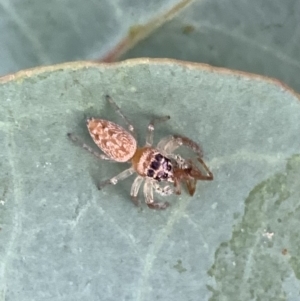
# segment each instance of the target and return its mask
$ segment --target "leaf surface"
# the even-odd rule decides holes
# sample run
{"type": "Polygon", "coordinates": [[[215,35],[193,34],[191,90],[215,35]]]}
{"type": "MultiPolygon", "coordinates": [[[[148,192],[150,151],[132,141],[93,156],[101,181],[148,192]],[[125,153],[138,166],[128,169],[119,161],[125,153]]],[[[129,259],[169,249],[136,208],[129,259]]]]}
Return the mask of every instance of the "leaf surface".
{"type": "Polygon", "coordinates": [[[179,61],[139,59],[113,64],[74,63],[24,71],[1,79],[0,90],[0,141],[1,145],[0,192],[0,300],[184,300],[297,300],[300,270],[299,259],[300,244],[298,230],[300,226],[299,208],[300,154],[299,124],[300,120],[300,104],[298,96],[278,82],[261,77],[179,61]],[[85,126],[85,119],[90,116],[111,120],[122,125],[122,121],[105,101],[105,94],[110,94],[137,129],[139,145],[143,145],[149,120],[154,116],[171,115],[171,120],[155,128],[155,143],[168,134],[183,134],[200,143],[204,150],[204,159],[216,178],[211,182],[199,182],[194,198],[187,195],[164,197],[172,204],[166,211],[152,211],[142,202],[141,207],[134,207],[128,194],[134,177],[98,192],[96,183],[126,169],[127,165],[100,161],[69,141],[66,134],[71,131],[88,144],[94,146],[85,126]]]}

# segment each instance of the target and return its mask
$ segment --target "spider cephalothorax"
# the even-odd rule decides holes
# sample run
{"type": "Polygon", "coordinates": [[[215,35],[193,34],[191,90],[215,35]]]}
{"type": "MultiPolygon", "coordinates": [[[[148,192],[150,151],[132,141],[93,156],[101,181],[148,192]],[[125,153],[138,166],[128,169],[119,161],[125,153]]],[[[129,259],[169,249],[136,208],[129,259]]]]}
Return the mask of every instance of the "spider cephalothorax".
{"type": "Polygon", "coordinates": [[[161,154],[157,149],[150,147],[143,147],[145,148],[138,149],[135,154],[131,160],[134,168],[139,175],[146,177],[151,178],[157,181],[166,181],[173,182],[173,168],[171,160],[161,154]]]}
{"type": "MultiPolygon", "coordinates": [[[[170,117],[166,116],[152,120],[148,126],[148,132],[146,138],[146,143],[144,147],[138,147],[135,137],[135,132],[133,127],[117,105],[108,95],[106,98],[124,120],[128,127],[129,132],[120,126],[110,121],[102,119],[89,118],[87,121],[87,127],[92,138],[98,147],[103,151],[105,155],[97,153],[84,143],[82,146],[98,158],[106,160],[132,163],[131,167],[125,170],[116,176],[102,182],[98,186],[99,190],[108,184],[116,184],[117,182],[126,178],[134,173],[138,174],[131,187],[131,196],[133,201],[137,204],[137,198],[138,192],[143,181],[144,181],[144,192],[145,200],[149,208],[158,209],[164,209],[170,204],[166,203],[156,202],[153,197],[153,190],[162,195],[168,195],[173,193],[180,194],[180,183],[185,182],[191,195],[195,192],[189,189],[190,186],[195,190],[196,180],[212,180],[212,173],[206,168],[205,170],[208,174],[206,176],[192,164],[190,160],[185,160],[172,152],[180,146],[184,145],[192,149],[201,158],[202,153],[200,147],[194,142],[188,138],[181,136],[170,136],[162,139],[158,144],[156,148],[152,147],[154,126],[156,123],[168,120],[170,117]],[[167,185],[161,187],[160,182],[173,182],[175,189],[173,189],[167,185]]],[[[73,141],[78,142],[78,138],[71,134],[67,134],[73,141]]]]}

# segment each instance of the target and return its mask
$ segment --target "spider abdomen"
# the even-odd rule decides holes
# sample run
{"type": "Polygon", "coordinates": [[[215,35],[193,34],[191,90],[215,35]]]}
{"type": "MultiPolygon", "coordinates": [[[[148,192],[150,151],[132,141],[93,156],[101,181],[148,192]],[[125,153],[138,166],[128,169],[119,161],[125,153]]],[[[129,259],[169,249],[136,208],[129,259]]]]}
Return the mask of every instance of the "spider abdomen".
{"type": "Polygon", "coordinates": [[[91,118],[87,120],[87,126],[90,134],[95,143],[107,156],[115,161],[120,162],[126,162],[130,160],[134,155],[136,151],[137,147],[137,143],[134,137],[120,126],[110,121],[98,119],[91,118]]]}

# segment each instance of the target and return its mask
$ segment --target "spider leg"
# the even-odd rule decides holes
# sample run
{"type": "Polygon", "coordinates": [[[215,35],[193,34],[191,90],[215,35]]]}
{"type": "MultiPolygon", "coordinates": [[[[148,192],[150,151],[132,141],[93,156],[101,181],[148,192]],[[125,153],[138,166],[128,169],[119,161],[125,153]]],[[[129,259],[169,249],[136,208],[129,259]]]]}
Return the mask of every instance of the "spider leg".
{"type": "Polygon", "coordinates": [[[175,135],[173,136],[168,136],[160,140],[157,146],[158,149],[161,153],[175,161],[174,166],[174,188],[176,194],[181,194],[181,185],[183,182],[186,186],[188,191],[191,196],[195,193],[197,181],[200,180],[206,180],[208,181],[213,180],[213,175],[206,165],[202,159],[203,155],[202,149],[197,143],[190,139],[186,137],[179,135],[175,135]],[[198,160],[201,165],[201,170],[196,164],[192,159],[184,159],[179,155],[174,153],[175,150],[181,146],[185,146],[193,151],[196,155],[198,160]]]}
{"type": "Polygon", "coordinates": [[[150,209],[166,209],[169,205],[169,203],[167,202],[163,203],[159,203],[153,200],[153,181],[149,180],[146,179],[144,186],[144,191],[145,201],[147,205],[150,209]]]}
{"type": "Polygon", "coordinates": [[[180,144],[186,146],[195,152],[198,156],[198,157],[202,158],[203,156],[203,151],[201,147],[195,142],[189,138],[184,136],[178,135],[174,135],[174,137],[180,144]]]}
{"type": "Polygon", "coordinates": [[[174,177],[174,184],[175,190],[175,194],[180,195],[181,193],[181,183],[178,178],[174,177]]]}
{"type": "Polygon", "coordinates": [[[137,196],[141,185],[144,179],[142,176],[137,176],[134,181],[131,187],[131,193],[130,191],[131,198],[134,204],[138,206],[139,204],[139,202],[137,196]]]}
{"type": "MultiPolygon", "coordinates": [[[[190,175],[198,180],[213,180],[213,175],[206,165],[202,159],[203,155],[203,151],[201,147],[195,142],[189,138],[179,135],[175,135],[171,136],[168,136],[160,140],[157,147],[160,151],[164,153],[169,157],[174,159],[177,163],[179,168],[184,170],[192,167],[190,175]],[[192,162],[185,160],[178,155],[173,153],[176,149],[181,146],[185,146],[189,148],[196,153],[197,159],[205,171],[206,175],[201,172],[198,168],[194,167],[192,162]]],[[[195,186],[191,182],[191,187],[195,186]]]]}
{"type": "Polygon", "coordinates": [[[183,145],[188,147],[189,148],[193,151],[201,158],[203,157],[203,151],[201,147],[195,142],[189,138],[179,135],[172,135],[161,139],[158,144],[157,147],[160,151],[164,152],[169,155],[173,153],[176,149],[183,145]]]}
{"type": "Polygon", "coordinates": [[[208,175],[201,174],[201,176],[194,177],[197,179],[202,180],[213,180],[213,175],[212,173],[208,168],[202,159],[202,158],[199,157],[197,158],[200,163],[204,169],[207,174],[208,175]]]}
{"type": "Polygon", "coordinates": [[[196,188],[197,180],[196,178],[190,178],[186,180],[186,183],[187,189],[190,195],[193,196],[195,192],[196,188]]]}
{"type": "Polygon", "coordinates": [[[165,116],[161,117],[155,118],[151,120],[148,126],[148,129],[146,139],[146,146],[152,146],[153,142],[153,135],[154,129],[156,124],[163,122],[164,122],[170,119],[170,116],[165,116]]]}
{"type": "Polygon", "coordinates": [[[98,188],[100,190],[104,188],[106,186],[110,184],[116,185],[118,182],[125,179],[134,173],[136,173],[135,172],[134,168],[131,167],[123,171],[117,175],[109,179],[103,181],[99,183],[98,188]]]}
{"type": "Polygon", "coordinates": [[[121,109],[109,95],[106,95],[106,100],[109,102],[116,112],[124,121],[128,127],[129,131],[133,134],[134,137],[136,137],[136,133],[134,128],[132,124],[129,120],[124,114],[121,109]]]}
{"type": "Polygon", "coordinates": [[[76,145],[80,146],[86,150],[97,158],[103,160],[111,161],[112,162],[117,162],[115,161],[103,154],[101,154],[93,150],[92,147],[88,146],[88,145],[81,141],[81,139],[76,136],[75,135],[71,133],[67,133],[67,135],[71,141],[73,141],[76,145]]]}
{"type": "Polygon", "coordinates": [[[166,185],[162,187],[163,186],[160,186],[158,182],[153,182],[153,187],[157,193],[163,196],[174,194],[174,190],[168,185],[166,185]]]}

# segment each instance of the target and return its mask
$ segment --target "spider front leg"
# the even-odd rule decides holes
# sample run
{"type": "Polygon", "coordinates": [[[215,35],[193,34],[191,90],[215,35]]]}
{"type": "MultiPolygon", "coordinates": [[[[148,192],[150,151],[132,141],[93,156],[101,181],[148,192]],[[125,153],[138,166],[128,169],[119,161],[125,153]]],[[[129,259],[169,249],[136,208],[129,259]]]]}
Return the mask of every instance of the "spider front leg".
{"type": "Polygon", "coordinates": [[[166,209],[169,205],[169,203],[168,202],[160,203],[155,201],[153,197],[153,182],[152,180],[148,180],[146,179],[144,186],[144,191],[145,201],[147,205],[150,209],[166,209]]]}
{"type": "Polygon", "coordinates": [[[131,193],[130,191],[131,198],[134,204],[137,206],[139,205],[138,197],[138,193],[141,185],[144,180],[144,177],[143,177],[139,175],[139,176],[136,177],[131,187],[131,193]]]}
{"type": "Polygon", "coordinates": [[[154,129],[156,124],[163,122],[164,122],[170,119],[170,116],[162,116],[164,117],[160,117],[152,119],[148,126],[148,129],[146,139],[146,146],[152,146],[153,142],[153,135],[154,129]]]}
{"type": "MultiPolygon", "coordinates": [[[[132,185],[130,194],[132,199],[133,203],[138,206],[139,204],[138,198],[137,196],[141,185],[144,180],[144,177],[140,176],[137,176],[132,185]]],[[[163,196],[169,195],[174,193],[174,191],[171,187],[167,185],[163,187],[162,187],[157,183],[159,182],[152,182],[153,187],[157,193],[163,196]]],[[[157,203],[160,207],[162,205],[158,203],[157,203]]],[[[165,209],[163,208],[157,208],[160,209],[165,209]]],[[[153,196],[152,194],[152,198],[153,200],[153,196]]],[[[150,207],[153,208],[155,207],[150,207]]]]}
{"type": "Polygon", "coordinates": [[[202,159],[203,155],[203,151],[201,147],[195,142],[189,138],[179,135],[175,135],[173,136],[169,136],[164,138],[160,140],[157,147],[160,151],[176,161],[178,165],[178,169],[186,170],[190,168],[189,175],[199,180],[213,180],[213,175],[206,165],[202,159]],[[197,159],[207,174],[206,175],[202,173],[193,165],[192,161],[188,160],[184,160],[181,156],[173,153],[176,149],[181,146],[185,146],[191,149],[197,155],[197,159]]]}
{"type": "Polygon", "coordinates": [[[200,163],[204,169],[207,174],[208,175],[203,175],[203,174],[199,177],[194,177],[201,180],[213,180],[213,175],[212,173],[208,168],[205,163],[202,159],[202,158],[199,157],[197,158],[200,163]]]}
{"type": "Polygon", "coordinates": [[[198,157],[202,158],[203,156],[203,151],[201,147],[195,142],[189,138],[179,135],[174,135],[172,136],[168,136],[160,140],[157,146],[158,149],[163,152],[169,155],[173,155],[173,152],[178,148],[183,145],[186,146],[196,153],[198,157]]]}
{"type": "Polygon", "coordinates": [[[168,185],[166,185],[162,187],[160,186],[159,182],[155,182],[157,181],[153,182],[153,187],[157,193],[163,196],[165,196],[169,195],[174,194],[174,190],[168,185]]]}

